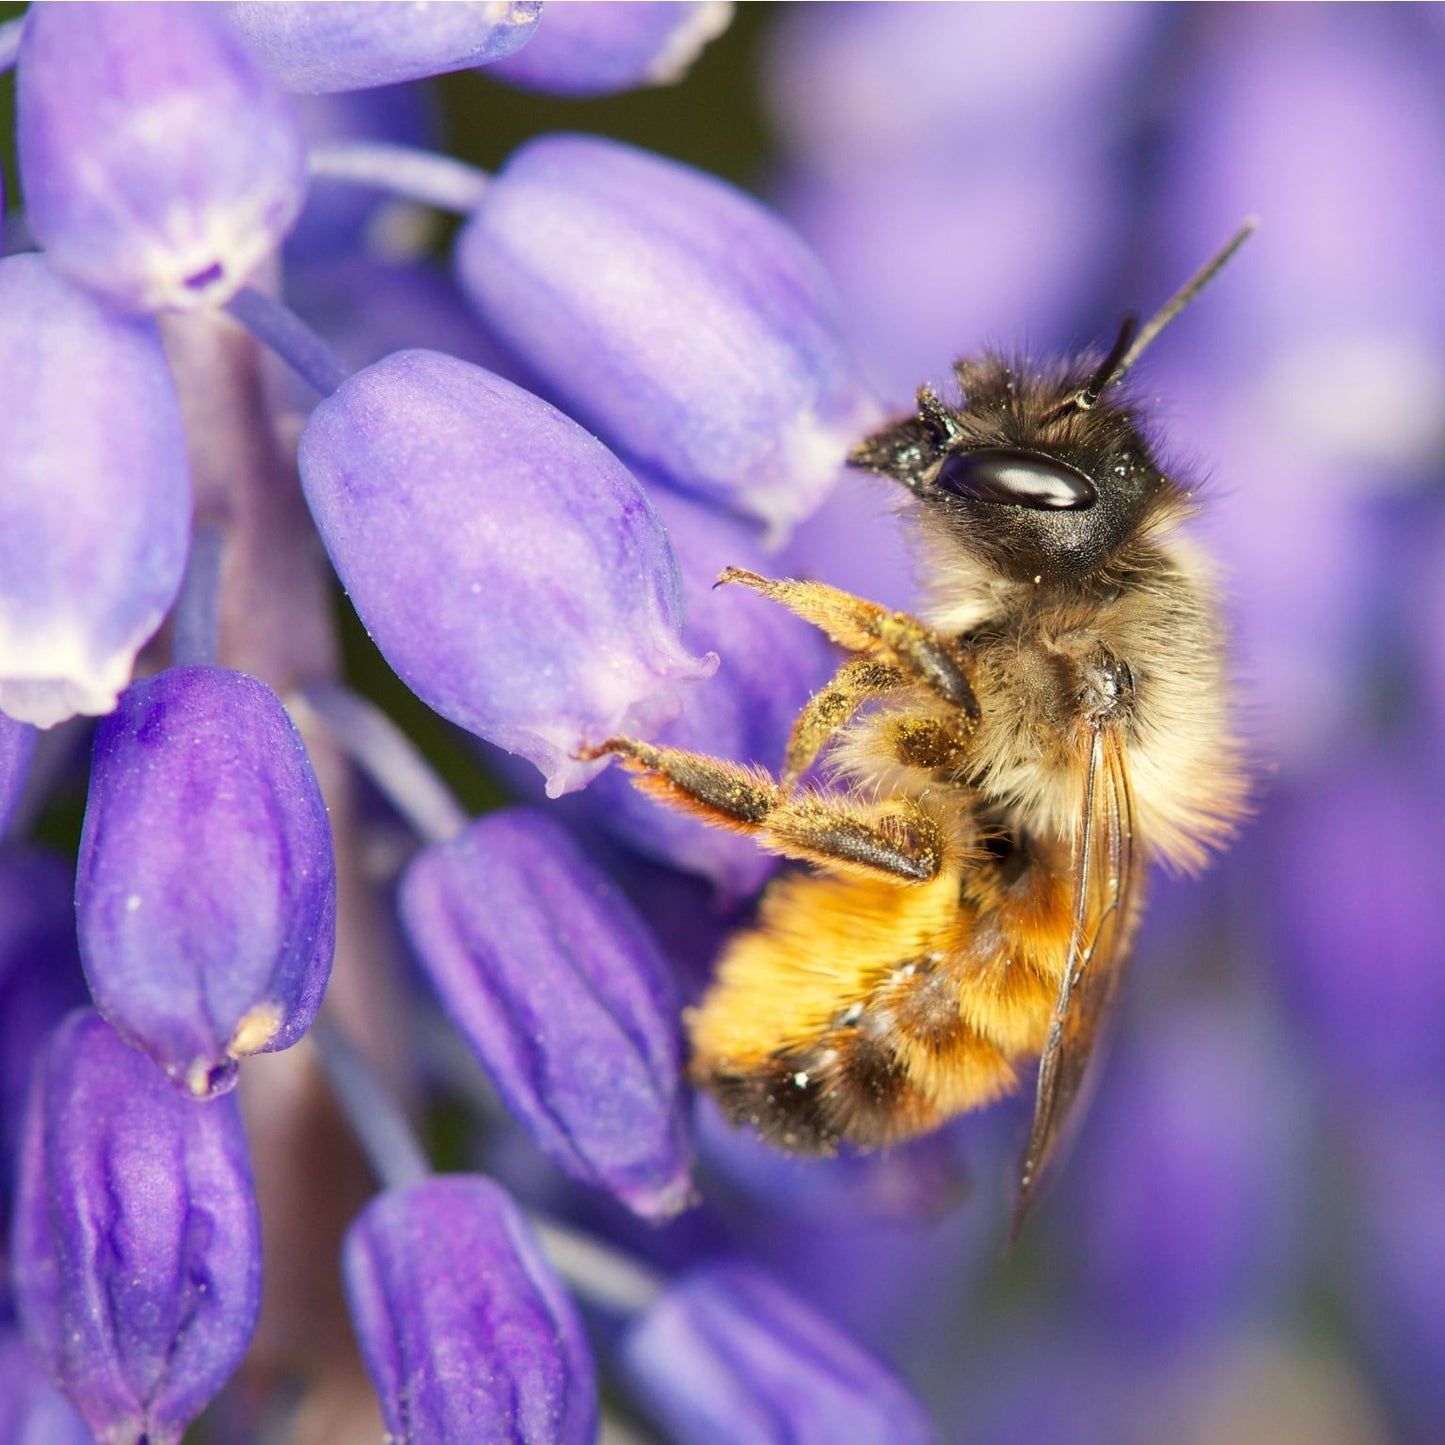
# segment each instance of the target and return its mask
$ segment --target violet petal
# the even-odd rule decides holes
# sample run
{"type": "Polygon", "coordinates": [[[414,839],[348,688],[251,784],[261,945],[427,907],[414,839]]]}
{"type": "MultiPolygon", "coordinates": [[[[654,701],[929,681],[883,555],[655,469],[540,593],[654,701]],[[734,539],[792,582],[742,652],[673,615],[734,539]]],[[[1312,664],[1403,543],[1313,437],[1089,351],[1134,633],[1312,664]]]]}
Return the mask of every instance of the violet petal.
{"type": "Polygon", "coordinates": [[[306,187],[305,151],[291,105],[206,4],[34,4],[28,13],[17,75],[17,137],[28,222],[57,269],[128,310],[184,309],[225,303],[280,241],[301,209],[306,187]]]}
{"type": "Polygon", "coordinates": [[[553,796],[586,783],[604,764],[576,760],[578,750],[619,733],[649,736],[681,709],[676,682],[709,675],[717,660],[691,658],[680,643],[682,608],[676,566],[664,529],[636,481],[607,449],[551,406],[484,370],[436,352],[399,351],[350,378],[315,410],[302,436],[299,459],[307,499],[336,567],[366,628],[402,680],[438,713],[542,768],[553,796]]]}
{"type": "Polygon", "coordinates": [[[845,1440],[852,1445],[911,1445],[937,1438],[922,1408],[893,1372],[840,1333],[828,1321],[768,1277],[743,1265],[713,1265],[697,1270],[669,1288],[632,1327],[623,1343],[624,1363],[635,1389],[670,1436],[697,1445],[730,1445],[743,1439],[761,1445],[828,1445],[845,1440]]]}
{"type": "Polygon", "coordinates": [[[17,1301],[30,1345],[100,1440],[174,1444],[234,1370],[255,1328],[260,1292],[259,1222],[238,1106],[233,1098],[197,1104],[173,1091],[143,1056],[130,1049],[93,1011],[74,1013],[54,1034],[40,1062],[29,1110],[17,1198],[14,1260],[17,1301]]]}
{"type": "Polygon", "coordinates": [[[238,1056],[290,1047],[309,1027],[323,995],[332,957],[335,902],[334,866],[327,813],[303,743],[276,695],[255,678],[218,667],[175,668],[132,686],[98,732],[76,889],[82,953],[93,996],[107,1018],[183,1087],[200,1096],[232,1086],[238,1056]]]}
{"type": "Polygon", "coordinates": [[[135,654],[156,630],[179,590],[189,543],[191,509],[186,445],[178,402],[157,329],[151,321],[118,317],[53,272],[45,257],[28,253],[0,260],[0,493],[0,707],[13,717],[48,727],[77,713],[107,713],[130,677],[135,654]]]}
{"type": "Polygon", "coordinates": [[[620,448],[680,486],[784,530],[819,505],[871,414],[839,335],[832,291],[820,264],[785,224],[751,197],[704,173],[612,141],[579,135],[549,135],[531,141],[510,156],[458,239],[456,261],[460,282],[487,322],[550,385],[576,415],[620,448]]]}
{"type": "Polygon", "coordinates": [[[562,1445],[591,1445],[596,1428],[596,1390],[593,1358],[574,1305],[539,1251],[518,1208],[499,1186],[482,1177],[450,1176],[380,1195],[368,1206],[346,1236],[343,1264],[352,1315],[365,1361],[380,1398],[389,1439],[415,1445],[489,1445],[493,1442],[546,1441],[562,1445]]]}
{"type": "Polygon", "coordinates": [[[720,0],[629,0],[623,4],[605,0],[577,0],[548,8],[527,47],[493,65],[489,74],[517,88],[576,98],[602,96],[641,86],[672,84],[680,81],[705,46],[728,27],[735,7],[720,0]]]}
{"type": "Polygon", "coordinates": [[[677,1008],[664,962],[640,918],[561,827],[540,813],[519,809],[487,815],[453,842],[425,850],[409,867],[401,885],[400,910],[408,936],[446,1007],[491,1076],[500,1095],[542,1151],[571,1175],[612,1192],[645,1218],[668,1218],[690,1201],[689,1142],[681,1087],[677,1008]]]}
{"type": "Polygon", "coordinates": [[[297,0],[284,4],[240,1],[222,6],[228,24],[283,88],[294,92],[315,93],[361,90],[488,64],[527,44],[542,9],[541,0],[508,0],[504,3],[404,3],[400,0],[366,0],[362,2],[297,0]]]}

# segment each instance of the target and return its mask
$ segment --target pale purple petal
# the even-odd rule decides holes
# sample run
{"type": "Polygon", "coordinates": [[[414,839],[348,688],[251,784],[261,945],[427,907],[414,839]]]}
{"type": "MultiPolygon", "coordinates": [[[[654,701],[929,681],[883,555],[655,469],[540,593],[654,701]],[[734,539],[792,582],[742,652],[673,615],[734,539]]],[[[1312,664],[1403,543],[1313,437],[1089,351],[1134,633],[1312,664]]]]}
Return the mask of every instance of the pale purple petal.
{"type": "Polygon", "coordinates": [[[499,1445],[515,1441],[547,1441],[562,1445],[592,1445],[597,1423],[596,1381],[591,1351],[574,1306],[539,1251],[518,1208],[499,1186],[482,1177],[450,1176],[381,1195],[370,1204],[347,1234],[343,1264],[354,1325],[391,1439],[433,1445],[499,1445]]]}
{"type": "Polygon", "coordinates": [[[35,4],[28,14],[17,78],[17,135],[28,222],[58,270],[128,310],[184,309],[224,303],[280,242],[301,208],[307,182],[303,146],[292,108],[206,4],[35,4]]]}
{"type": "Polygon", "coordinates": [[[132,686],[98,732],[75,893],[87,979],[98,1007],[121,1033],[154,1059],[181,1088],[202,1096],[233,1086],[239,1056],[288,1048],[308,1030],[323,995],[333,955],[335,876],[327,812],[303,743],[276,695],[256,678],[218,667],[175,668],[132,686]]]}
{"type": "Polygon", "coordinates": [[[53,272],[45,257],[29,254],[0,260],[0,430],[0,707],[11,716],[48,727],[77,713],[107,713],[129,679],[135,654],[157,629],[179,589],[189,542],[191,506],[186,446],[176,394],[157,329],[149,320],[120,318],[53,272]]]}
{"type": "Polygon", "coordinates": [[[312,513],[361,619],[390,664],[420,698],[450,720],[538,764],[553,795],[580,786],[603,766],[574,755],[621,732],[649,736],[681,709],[677,682],[707,676],[716,662],[691,658],[680,643],[682,608],[675,563],[664,530],[638,483],[607,449],[561,413],[500,377],[436,352],[396,353],[353,377],[314,411],[301,440],[300,469],[312,513]]]}

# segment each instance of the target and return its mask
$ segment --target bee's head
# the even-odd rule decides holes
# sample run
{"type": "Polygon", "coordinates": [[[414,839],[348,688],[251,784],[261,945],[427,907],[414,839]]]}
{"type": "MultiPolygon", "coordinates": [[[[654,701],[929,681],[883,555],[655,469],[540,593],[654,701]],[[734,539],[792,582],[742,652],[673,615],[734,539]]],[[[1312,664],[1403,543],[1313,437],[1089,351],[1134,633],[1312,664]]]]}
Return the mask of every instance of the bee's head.
{"type": "Polygon", "coordinates": [[[1108,354],[1046,377],[995,355],[957,364],[963,406],[950,408],[928,387],[918,393],[918,411],[868,438],[849,455],[851,464],[900,480],[919,500],[930,523],[964,551],[1012,580],[1057,585],[1079,584],[1104,569],[1155,509],[1183,498],[1152,458],[1119,385],[1145,349],[1231,258],[1256,227],[1249,219],[1222,249],[1179,289],[1141,330],[1129,316],[1108,354]]]}
{"type": "Polygon", "coordinates": [[[993,355],[957,366],[964,405],[951,408],[929,389],[920,390],[918,411],[866,439],[849,457],[852,464],[897,479],[917,497],[931,525],[944,531],[961,549],[1012,580],[1050,585],[1080,582],[1105,567],[1150,512],[1152,501],[1175,491],[1153,460],[1127,405],[1086,399],[1101,365],[1079,365],[1045,377],[993,355]]]}

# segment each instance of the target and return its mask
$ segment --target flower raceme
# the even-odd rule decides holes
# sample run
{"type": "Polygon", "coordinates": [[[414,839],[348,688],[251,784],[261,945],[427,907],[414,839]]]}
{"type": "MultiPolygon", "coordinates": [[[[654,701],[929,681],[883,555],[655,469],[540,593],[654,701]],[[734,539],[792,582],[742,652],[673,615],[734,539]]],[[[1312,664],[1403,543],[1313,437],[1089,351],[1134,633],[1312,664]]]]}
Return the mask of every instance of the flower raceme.
{"type": "MultiPolygon", "coordinates": [[[[342,92],[515,56],[515,84],[573,95],[668,79],[726,6],[575,7],[525,66],[525,46],[548,29],[535,4],[494,6],[32,6],[19,47],[17,120],[27,235],[41,248],[0,262],[0,812],[63,770],[67,735],[36,745],[34,729],[99,714],[75,895],[80,957],[97,1010],[61,1019],[73,987],[35,984],[41,952],[73,969],[73,940],[0,947],[0,983],[43,1027],[20,1160],[9,1280],[34,1360],[104,1442],[175,1441],[235,1370],[257,1319],[260,1235],[236,1097],[240,1058],[289,1048],[312,1027],[331,971],[338,896],[365,894],[354,814],[335,804],[337,850],[319,785],[351,745],[342,730],[302,739],[278,694],[328,678],[299,677],[234,578],[303,514],[292,474],[246,475],[257,432],[300,437],[296,470],[315,531],[372,639],[406,684],[443,717],[537,765],[551,794],[585,788],[602,766],[578,755],[618,731],[775,751],[793,706],[776,674],[823,672],[818,640],[745,598],[709,594],[710,571],[757,554],[759,522],[780,536],[817,506],[870,405],[841,346],[823,273],[790,231],[750,197],[684,166],[595,137],[553,136],[526,145],[492,177],[442,157],[333,142],[307,158],[293,93],[342,92]],[[352,375],[271,296],[287,231],[341,177],[439,204],[465,216],[448,305],[465,302],[509,352],[480,367],[401,334],[352,375]],[[190,368],[217,335],[235,355],[232,318],[266,340],[322,398],[303,424],[296,398],[236,366],[209,392],[190,368]],[[221,665],[219,638],[243,638],[252,676],[221,665]],[[737,661],[699,704],[717,640],[737,661]],[[231,456],[237,480],[223,507],[207,483],[231,456]],[[499,374],[518,362],[542,397],[499,374]],[[309,171],[332,178],[308,203],[309,171]]],[[[649,928],[554,819],[519,809],[425,836],[399,890],[401,927],[440,997],[537,1149],[582,1185],[661,1222],[693,1198],[674,986],[649,928]]],[[[373,1158],[387,1188],[353,1225],[343,1266],[356,1329],[391,1433],[406,1439],[592,1438],[598,1417],[595,1364],[573,1307],[502,1185],[478,1178],[396,1180],[373,1158]]],[[[767,864],[682,831],[655,849],[741,900],[761,882],[767,864]]],[[[767,1288],[748,1296],[804,1354],[819,1344],[805,1310],[767,1288]]],[[[0,1340],[26,1421],[74,1422],[0,1340]]],[[[614,833],[637,840],[649,827],[630,796],[614,833]]],[[[361,245],[362,226],[315,230],[340,249],[361,245]]],[[[309,1239],[314,1221],[285,1219],[277,1233],[309,1239]]],[[[726,1308],[706,1330],[747,1335],[726,1308]]],[[[773,1384],[762,1382],[755,1418],[771,1418],[773,1384]]],[[[6,1077],[3,1105],[18,1118],[20,1085],[6,1077]]],[[[33,876],[4,854],[0,881],[33,876]]],[[[366,1123],[335,1083],[358,1137],[366,1123]]],[[[293,622],[328,635],[321,611],[293,622]]]]}

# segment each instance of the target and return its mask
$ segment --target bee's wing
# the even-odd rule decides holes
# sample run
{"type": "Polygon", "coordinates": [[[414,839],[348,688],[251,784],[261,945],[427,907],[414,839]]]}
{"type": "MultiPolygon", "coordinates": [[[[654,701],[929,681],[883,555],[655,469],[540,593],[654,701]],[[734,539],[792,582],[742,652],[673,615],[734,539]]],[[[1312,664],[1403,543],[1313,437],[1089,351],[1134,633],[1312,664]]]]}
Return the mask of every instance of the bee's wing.
{"type": "Polygon", "coordinates": [[[1140,909],[1143,869],[1137,866],[1131,789],[1123,741],[1116,729],[1098,723],[1091,726],[1082,818],[1074,847],[1074,907],[1068,959],[1040,1063],[1035,1109],[1013,1217],[1012,1234],[1015,1239],[1036,1194],[1043,1173],[1063,1142],[1070,1117],[1083,1102],[1095,1048],[1107,1021],[1127,960],[1140,909]]]}

